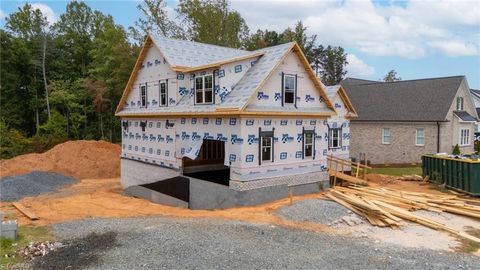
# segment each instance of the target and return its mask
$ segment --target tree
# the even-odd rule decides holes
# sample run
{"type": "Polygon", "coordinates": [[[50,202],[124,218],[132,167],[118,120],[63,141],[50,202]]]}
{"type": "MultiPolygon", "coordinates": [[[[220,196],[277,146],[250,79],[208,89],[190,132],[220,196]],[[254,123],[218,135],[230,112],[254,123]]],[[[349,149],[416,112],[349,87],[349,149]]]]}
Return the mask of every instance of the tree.
{"type": "Polygon", "coordinates": [[[395,70],[391,70],[384,76],[383,81],[387,82],[391,82],[403,80],[402,79],[401,77],[397,77],[397,72],[395,70]]]}
{"type": "Polygon", "coordinates": [[[281,39],[281,35],[276,32],[277,31],[261,30],[257,30],[257,32],[244,41],[244,43],[243,47],[247,50],[254,50],[267,47],[278,45],[282,43],[281,39]]]}
{"type": "Polygon", "coordinates": [[[282,33],[280,37],[282,41],[281,43],[284,43],[293,41],[297,42],[300,47],[310,63],[314,60],[314,51],[316,39],[316,35],[308,36],[306,32],[308,28],[303,25],[302,21],[298,21],[295,26],[294,29],[288,28],[282,33]]]}
{"type": "Polygon", "coordinates": [[[141,11],[142,15],[134,24],[134,26],[130,26],[129,30],[132,37],[139,45],[143,43],[148,32],[150,32],[162,35],[163,36],[170,37],[185,38],[183,31],[183,29],[176,25],[176,23],[168,18],[168,14],[166,10],[166,1],[162,0],[144,0],[143,2],[137,5],[137,9],[141,11]]]}
{"type": "Polygon", "coordinates": [[[194,41],[223,46],[236,48],[240,48],[248,37],[248,27],[245,21],[237,11],[230,10],[229,3],[225,0],[208,0],[204,1],[196,0],[181,0],[176,10],[182,20],[182,23],[185,27],[188,38],[194,41]]]}
{"type": "Polygon", "coordinates": [[[59,64],[63,69],[64,79],[74,79],[86,76],[87,74],[87,68],[91,60],[89,53],[93,46],[92,44],[95,33],[95,14],[88,5],[83,2],[72,1],[67,5],[65,14],[60,15],[59,21],[54,24],[53,28],[56,34],[58,35],[56,44],[57,48],[63,52],[62,59],[64,62],[59,64]]]}
{"type": "Polygon", "coordinates": [[[458,144],[457,144],[453,147],[452,154],[453,155],[460,155],[461,153],[460,149],[458,144]]]}
{"type": "Polygon", "coordinates": [[[344,69],[348,63],[346,59],[347,55],[342,47],[333,47],[329,45],[325,48],[321,45],[313,50],[313,58],[312,65],[315,70],[317,74],[325,85],[335,85],[339,83],[344,77],[348,72],[344,69]]]}
{"type": "Polygon", "coordinates": [[[18,8],[18,11],[11,14],[6,21],[6,27],[31,44],[36,47],[41,51],[41,61],[36,61],[36,63],[41,62],[41,66],[47,109],[48,118],[51,117],[48,90],[48,85],[46,75],[46,61],[47,39],[50,30],[48,22],[46,18],[39,9],[34,9],[31,5],[27,3],[22,8],[18,8]]]}

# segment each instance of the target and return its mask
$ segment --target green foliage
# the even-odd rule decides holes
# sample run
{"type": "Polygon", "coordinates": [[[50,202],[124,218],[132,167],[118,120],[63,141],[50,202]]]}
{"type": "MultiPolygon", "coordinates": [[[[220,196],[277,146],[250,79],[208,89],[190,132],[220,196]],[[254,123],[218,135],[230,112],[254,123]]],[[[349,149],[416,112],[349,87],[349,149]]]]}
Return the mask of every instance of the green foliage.
{"type": "Polygon", "coordinates": [[[397,72],[395,70],[391,70],[384,76],[383,81],[387,82],[391,82],[403,80],[402,79],[401,77],[397,77],[397,72]]]}
{"type": "Polygon", "coordinates": [[[39,136],[46,135],[50,135],[61,138],[66,138],[67,136],[67,119],[61,114],[56,110],[54,110],[53,109],[51,118],[45,123],[39,126],[38,131],[39,136]]]}
{"type": "Polygon", "coordinates": [[[205,1],[195,0],[180,0],[177,10],[179,16],[183,21],[181,24],[185,26],[187,35],[194,41],[230,47],[236,48],[240,48],[247,37],[249,32],[248,27],[245,21],[238,12],[230,9],[229,4],[226,0],[209,0],[205,1]]]}
{"type": "Polygon", "coordinates": [[[148,32],[159,34],[168,37],[175,37],[184,39],[185,35],[182,28],[177,25],[173,21],[169,19],[166,9],[166,1],[162,0],[144,0],[143,2],[137,5],[137,9],[143,14],[134,24],[135,25],[128,28],[132,37],[137,43],[138,45],[142,44],[148,32]]]}
{"type": "Polygon", "coordinates": [[[380,174],[389,175],[399,176],[406,175],[422,175],[422,168],[420,167],[381,167],[377,168],[373,168],[367,172],[370,173],[380,174]]]}
{"type": "Polygon", "coordinates": [[[475,140],[474,143],[474,150],[477,155],[480,154],[480,141],[475,140]]]}
{"type": "Polygon", "coordinates": [[[461,153],[460,149],[458,144],[457,144],[453,147],[452,154],[455,155],[460,155],[461,153]]]}
{"type": "Polygon", "coordinates": [[[21,132],[13,128],[8,127],[3,121],[0,121],[0,158],[5,159],[9,158],[25,153],[29,147],[30,140],[24,136],[21,132]]]}
{"type": "Polygon", "coordinates": [[[313,66],[317,73],[317,74],[325,85],[335,85],[339,83],[343,79],[347,72],[345,68],[348,63],[346,59],[347,55],[342,47],[333,47],[329,45],[326,48],[321,45],[313,50],[313,66]]]}

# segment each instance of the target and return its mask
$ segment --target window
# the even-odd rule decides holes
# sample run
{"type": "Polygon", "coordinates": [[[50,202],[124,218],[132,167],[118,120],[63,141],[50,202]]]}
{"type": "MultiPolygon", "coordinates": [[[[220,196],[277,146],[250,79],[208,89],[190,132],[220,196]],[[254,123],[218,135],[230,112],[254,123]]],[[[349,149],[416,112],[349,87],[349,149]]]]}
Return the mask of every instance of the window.
{"type": "Polygon", "coordinates": [[[341,137],[342,132],[340,128],[332,128],[330,129],[329,130],[329,147],[330,149],[335,148],[341,148],[341,137]]]}
{"type": "Polygon", "coordinates": [[[147,107],[147,85],[145,84],[146,85],[141,85],[140,88],[140,95],[141,103],[141,107],[147,107]]]}
{"type": "Polygon", "coordinates": [[[313,155],[313,133],[314,135],[313,131],[304,131],[304,147],[303,151],[304,157],[312,157],[313,155]]]}
{"type": "Polygon", "coordinates": [[[416,131],[416,137],[415,144],[418,146],[424,146],[425,144],[425,132],[423,128],[417,128],[416,131]]]}
{"type": "Polygon", "coordinates": [[[391,138],[390,129],[388,128],[383,128],[382,131],[382,144],[390,144],[391,140],[391,138]]]}
{"type": "Polygon", "coordinates": [[[290,75],[284,75],[283,90],[283,95],[284,103],[287,104],[293,104],[295,101],[295,94],[296,80],[296,76],[290,75]]]}
{"type": "Polygon", "coordinates": [[[470,145],[470,129],[461,129],[460,132],[460,146],[463,146],[470,145]]]}
{"type": "Polygon", "coordinates": [[[273,161],[272,156],[273,153],[272,148],[272,144],[273,138],[270,136],[262,136],[261,145],[261,160],[264,161],[273,161]]]}
{"type": "Polygon", "coordinates": [[[204,75],[206,76],[201,76],[195,77],[195,98],[196,104],[212,104],[213,102],[213,76],[211,75],[204,75]]]}
{"type": "Polygon", "coordinates": [[[457,97],[456,102],[457,100],[456,106],[456,110],[464,110],[464,102],[463,97],[457,97]]]}
{"type": "Polygon", "coordinates": [[[161,82],[159,85],[159,106],[167,106],[167,86],[166,82],[161,82]]]}

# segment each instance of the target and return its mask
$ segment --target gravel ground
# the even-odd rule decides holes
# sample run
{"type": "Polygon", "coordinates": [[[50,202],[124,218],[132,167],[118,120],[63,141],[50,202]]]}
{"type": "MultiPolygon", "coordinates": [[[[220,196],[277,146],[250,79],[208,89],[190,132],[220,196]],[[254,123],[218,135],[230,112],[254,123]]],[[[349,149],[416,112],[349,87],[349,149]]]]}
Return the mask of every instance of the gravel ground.
{"type": "Polygon", "coordinates": [[[350,215],[349,210],[336,202],[318,199],[311,200],[305,200],[297,202],[291,205],[285,206],[277,210],[277,214],[282,217],[288,219],[298,221],[303,221],[314,222],[324,224],[329,224],[342,218],[342,217],[350,215]]]}
{"type": "Polygon", "coordinates": [[[36,171],[22,175],[5,177],[0,179],[0,201],[16,201],[28,196],[32,196],[54,191],[63,186],[78,182],[74,178],[55,173],[36,171]]]}
{"type": "Polygon", "coordinates": [[[34,260],[34,268],[39,269],[410,269],[479,269],[480,258],[468,254],[444,252],[420,249],[412,249],[378,243],[366,238],[351,238],[266,225],[253,224],[215,219],[184,219],[162,217],[158,218],[112,219],[95,219],[54,225],[54,232],[63,243],[71,244],[64,252],[54,252],[34,260]]]}

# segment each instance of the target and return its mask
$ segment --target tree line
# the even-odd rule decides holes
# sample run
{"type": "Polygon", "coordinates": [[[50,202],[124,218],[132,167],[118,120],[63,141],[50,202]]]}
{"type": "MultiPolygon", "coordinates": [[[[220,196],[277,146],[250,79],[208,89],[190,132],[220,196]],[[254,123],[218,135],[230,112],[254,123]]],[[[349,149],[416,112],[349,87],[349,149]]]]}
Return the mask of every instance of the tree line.
{"type": "Polygon", "coordinates": [[[346,73],[346,53],[342,47],[317,45],[317,36],[307,34],[307,27],[300,21],[280,32],[265,29],[250,33],[247,23],[238,12],[232,9],[227,0],[180,0],[175,12],[175,19],[168,16],[165,0],[145,0],[136,6],[142,15],[127,29],[116,23],[112,16],[93,9],[83,2],[75,1],[67,3],[65,11],[55,23],[49,22],[40,10],[27,3],[6,18],[5,29],[0,29],[1,58],[0,77],[0,158],[7,158],[28,152],[42,152],[60,142],[72,139],[102,139],[114,142],[121,141],[120,122],[114,115],[115,108],[121,96],[147,32],[154,32],[169,37],[250,50],[296,41],[300,46],[322,82],[328,85],[338,84],[346,73]]]}

